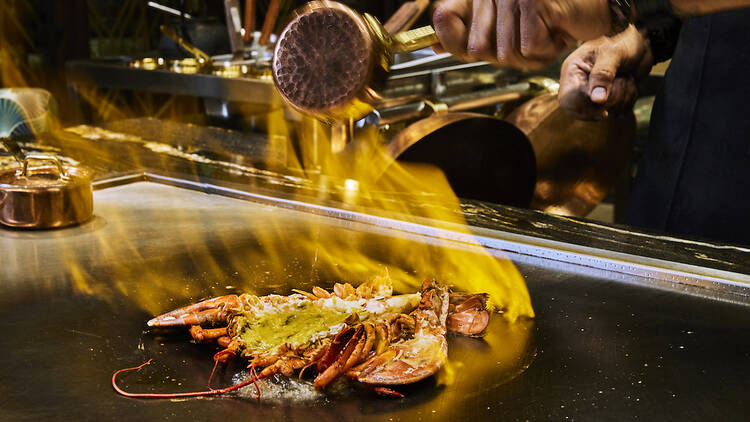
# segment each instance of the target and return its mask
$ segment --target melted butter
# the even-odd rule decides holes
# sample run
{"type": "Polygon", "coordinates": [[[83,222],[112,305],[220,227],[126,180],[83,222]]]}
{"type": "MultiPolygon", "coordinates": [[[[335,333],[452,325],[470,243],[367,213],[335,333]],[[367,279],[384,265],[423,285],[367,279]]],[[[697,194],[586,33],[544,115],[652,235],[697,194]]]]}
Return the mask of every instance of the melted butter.
{"type": "Polygon", "coordinates": [[[255,352],[273,352],[280,346],[284,344],[298,345],[309,341],[317,335],[329,332],[331,328],[344,322],[347,317],[348,313],[306,305],[302,305],[298,308],[293,310],[257,316],[251,319],[243,316],[239,322],[240,332],[239,336],[246,346],[255,352]]]}
{"type": "Polygon", "coordinates": [[[253,309],[238,318],[238,335],[243,344],[254,353],[274,353],[281,345],[288,344],[295,346],[309,342],[325,336],[334,335],[340,330],[342,324],[349,315],[356,313],[362,321],[378,318],[394,313],[407,313],[412,311],[419,303],[421,297],[419,293],[387,297],[383,299],[369,299],[343,300],[334,296],[312,302],[304,300],[295,303],[291,302],[281,306],[261,306],[253,309]]]}

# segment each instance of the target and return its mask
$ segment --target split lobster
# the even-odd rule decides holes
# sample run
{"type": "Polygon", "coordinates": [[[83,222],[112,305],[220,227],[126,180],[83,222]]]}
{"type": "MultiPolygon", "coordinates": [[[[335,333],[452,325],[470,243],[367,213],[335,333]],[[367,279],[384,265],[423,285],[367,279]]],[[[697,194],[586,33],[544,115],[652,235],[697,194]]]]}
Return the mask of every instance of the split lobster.
{"type": "MultiPolygon", "coordinates": [[[[311,293],[300,291],[288,296],[270,295],[261,297],[247,294],[222,296],[177,309],[147,321],[150,327],[190,326],[190,335],[198,342],[215,342],[224,348],[213,356],[216,364],[229,362],[238,355],[249,360],[252,377],[241,385],[278,373],[291,377],[297,370],[300,378],[311,367],[318,373],[313,382],[317,389],[322,389],[343,374],[359,382],[375,386],[379,393],[389,395],[399,394],[382,386],[407,384],[419,381],[436,373],[447,357],[446,331],[473,336],[481,335],[490,320],[486,306],[486,294],[469,294],[455,293],[433,280],[424,281],[420,293],[393,295],[390,279],[381,276],[355,288],[349,284],[335,284],[332,293],[315,286],[311,293]],[[263,368],[257,375],[256,368],[263,368]]],[[[127,393],[118,388],[115,378],[119,373],[139,367],[119,371],[112,376],[113,387],[121,394],[132,397],[184,397],[224,393],[240,387],[170,395],[127,393]]]]}

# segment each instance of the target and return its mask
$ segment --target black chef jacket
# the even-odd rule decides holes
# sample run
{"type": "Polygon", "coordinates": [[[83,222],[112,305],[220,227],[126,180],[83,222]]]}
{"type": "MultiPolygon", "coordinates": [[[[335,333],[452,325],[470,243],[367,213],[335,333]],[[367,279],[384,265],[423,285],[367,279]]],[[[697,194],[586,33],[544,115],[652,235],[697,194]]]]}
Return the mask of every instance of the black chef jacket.
{"type": "Polygon", "coordinates": [[[661,93],[657,96],[652,113],[648,145],[638,169],[628,212],[628,224],[684,235],[750,246],[750,9],[735,11],[700,17],[685,20],[661,93]]]}

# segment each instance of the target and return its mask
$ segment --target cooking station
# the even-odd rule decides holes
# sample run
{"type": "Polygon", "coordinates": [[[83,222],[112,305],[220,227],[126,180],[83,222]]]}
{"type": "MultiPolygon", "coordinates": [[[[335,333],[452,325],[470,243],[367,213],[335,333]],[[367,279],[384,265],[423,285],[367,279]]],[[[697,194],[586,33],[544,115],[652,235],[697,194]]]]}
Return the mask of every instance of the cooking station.
{"type": "MultiPolygon", "coordinates": [[[[171,145],[174,150],[149,148],[146,140],[111,131],[84,138],[76,128],[51,135],[35,145],[96,168],[94,220],[76,227],[53,231],[0,230],[3,293],[1,304],[4,332],[0,407],[11,420],[92,420],[215,419],[284,420],[314,416],[330,420],[486,419],[546,419],[661,418],[698,419],[708,417],[743,418],[750,342],[744,334],[750,320],[748,302],[750,251],[742,248],[657,236],[625,228],[468,200],[461,205],[476,239],[405,215],[395,215],[342,201],[333,188],[328,193],[305,181],[207,157],[210,146],[195,154],[174,154],[199,145],[171,145]],[[484,339],[452,338],[448,341],[453,382],[445,382],[441,376],[404,389],[405,399],[389,400],[370,394],[351,394],[309,402],[263,401],[237,397],[182,400],[141,400],[119,397],[109,386],[113,371],[155,358],[154,364],[123,379],[129,389],[147,392],[203,389],[212,365],[212,347],[189,343],[185,335],[147,331],[145,322],[155,314],[204,298],[238,291],[279,292],[335,281],[329,274],[338,274],[302,247],[312,235],[321,245],[360,244],[364,253],[385,266],[399,266],[397,258],[388,253],[390,244],[407,242],[411,248],[449,248],[473,254],[476,240],[497,258],[510,257],[525,278],[536,314],[534,319],[510,326],[496,315],[484,339]],[[285,265],[279,267],[264,247],[267,241],[279,245],[285,265]],[[272,235],[260,229],[273,225],[272,235]]],[[[234,365],[219,373],[217,382],[228,385],[241,367],[234,365]]],[[[363,275],[341,263],[341,270],[355,279],[363,275]]]]}
{"type": "MultiPolygon", "coordinates": [[[[52,155],[59,170],[52,183],[66,183],[65,169],[84,168],[93,193],[93,212],[82,223],[45,231],[0,226],[0,318],[4,334],[0,339],[0,419],[13,421],[104,420],[414,421],[543,420],[746,420],[744,401],[750,386],[750,248],[705,241],[685,239],[582,218],[611,190],[632,149],[636,121],[632,115],[596,123],[575,122],[558,110],[554,73],[538,74],[499,70],[484,63],[462,64],[445,55],[411,51],[411,46],[434,43],[429,27],[393,41],[387,34],[409,25],[387,22],[383,28],[372,16],[346,11],[342,27],[358,26],[364,44],[351,47],[356,54],[369,51],[379,60],[361,59],[361,81],[332,93],[324,86],[311,98],[286,75],[286,92],[280,92],[270,74],[279,69],[265,62],[263,75],[179,72],[150,66],[159,61],[73,61],[66,64],[68,86],[75,95],[84,85],[201,97],[208,115],[226,117],[245,103],[269,110],[251,132],[142,117],[63,127],[41,126],[5,146],[21,161],[52,155]],[[118,386],[133,393],[164,393],[206,390],[217,346],[193,342],[186,330],[151,329],[145,323],[156,315],[211,297],[233,294],[291,294],[293,289],[330,288],[337,282],[357,284],[377,276],[418,280],[433,277],[448,284],[467,285],[472,275],[488,281],[487,287],[505,286],[510,261],[524,279],[536,316],[511,323],[495,312],[483,338],[448,335],[448,361],[437,374],[411,385],[394,387],[404,398],[383,398],[367,388],[343,381],[325,393],[313,392],[309,382],[275,377],[259,400],[252,385],[224,396],[182,399],[137,399],[120,396],[111,386],[114,372],[153,360],[149,366],[117,377],[118,386]],[[426,161],[441,167],[461,201],[420,190],[371,192],[346,171],[374,164],[361,158],[366,133],[379,133],[386,157],[404,163],[426,161]],[[288,137],[269,132],[280,121],[289,131],[288,137]],[[344,98],[345,107],[330,98],[344,98]]],[[[210,386],[220,388],[247,379],[249,373],[239,359],[216,370],[210,386]]],[[[0,149],[0,174],[17,176],[15,159],[0,149]]],[[[302,34],[317,10],[311,6],[291,19],[302,34]]],[[[0,94],[0,100],[16,98],[13,90],[0,94]]],[[[309,51],[308,38],[292,39],[309,51]]]]}

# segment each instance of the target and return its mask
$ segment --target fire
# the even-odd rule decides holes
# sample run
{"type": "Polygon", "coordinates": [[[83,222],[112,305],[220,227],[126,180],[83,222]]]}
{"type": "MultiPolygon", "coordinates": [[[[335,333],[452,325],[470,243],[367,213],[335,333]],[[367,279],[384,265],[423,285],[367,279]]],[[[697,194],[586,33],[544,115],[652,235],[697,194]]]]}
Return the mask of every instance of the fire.
{"type": "MultiPolygon", "coordinates": [[[[355,140],[339,153],[332,153],[331,143],[323,125],[310,124],[300,135],[300,156],[291,154],[291,129],[280,112],[275,112],[269,124],[270,153],[278,155],[279,148],[287,153],[287,172],[318,192],[323,202],[333,201],[335,207],[396,221],[404,220],[422,227],[423,231],[438,230],[433,235],[422,237],[390,231],[387,241],[373,243],[367,236],[329,230],[319,218],[301,217],[290,234],[289,216],[266,212],[260,225],[255,214],[224,216],[218,213],[216,218],[231,218],[231,225],[222,225],[222,231],[211,234],[196,232],[192,226],[196,221],[195,205],[175,201],[168,209],[142,210],[144,219],[163,222],[175,239],[174,247],[157,249],[164,254],[185,253],[202,272],[203,279],[194,278],[186,285],[182,273],[167,267],[159,269],[151,261],[162,257],[149,256],[140,249],[142,244],[155,242],[147,237],[134,238],[130,226],[92,233],[97,245],[93,256],[87,256],[85,251],[64,251],[63,256],[69,279],[79,292],[109,299],[123,293],[152,314],[158,313],[175,301],[185,302],[207,296],[226,294],[217,284],[230,285],[237,291],[267,294],[269,287],[276,287],[276,293],[287,293],[292,287],[329,286],[336,282],[362,282],[375,276],[390,275],[398,292],[416,292],[424,278],[434,278],[468,292],[486,292],[490,294],[490,303],[510,321],[534,315],[524,280],[510,260],[490,254],[476,242],[472,242],[470,230],[460,212],[460,204],[441,171],[431,166],[397,163],[385,154],[381,137],[376,130],[360,130],[355,140]],[[113,280],[99,280],[87,271],[87,262],[112,262],[113,280]],[[239,243],[257,242],[259,247],[232,249],[239,243]],[[460,234],[461,242],[445,238],[452,233],[460,234]],[[243,274],[239,280],[231,274],[243,274]],[[244,230],[241,234],[231,226],[244,230]]],[[[136,137],[118,137],[116,142],[129,142],[169,154],[178,154],[179,134],[165,132],[154,135],[159,144],[136,137]]],[[[109,211],[128,222],[127,209],[109,211]]],[[[195,174],[199,174],[200,157],[183,156],[194,161],[195,174]]],[[[64,137],[83,132],[72,127],[58,136],[64,137]]],[[[60,249],[65,250],[66,238],[60,237],[60,249]]],[[[91,137],[93,142],[104,141],[97,135],[91,137]]],[[[38,263],[27,268],[46,268],[38,263]]],[[[105,159],[114,161],[121,158],[112,156],[105,159]]],[[[130,157],[133,163],[138,163],[138,157],[130,157]]]]}
{"type": "MultiPolygon", "coordinates": [[[[395,220],[405,220],[446,233],[459,233],[463,240],[458,242],[436,235],[428,238],[390,231],[381,235],[388,241],[372,243],[371,237],[351,232],[323,229],[325,222],[308,216],[289,233],[289,216],[268,212],[258,224],[257,215],[235,215],[214,234],[196,233],[186,222],[195,223],[193,204],[175,202],[169,210],[145,210],[143,215],[161,221],[170,228],[173,245],[162,244],[157,250],[167,255],[154,257],[140,248],[139,241],[155,241],[144,234],[140,237],[128,232],[129,227],[116,227],[108,232],[91,230],[92,246],[82,250],[65,250],[65,235],[48,241],[58,243],[62,251],[57,258],[64,268],[62,276],[77,292],[113,301],[121,294],[151,313],[159,313],[176,301],[182,303],[212,294],[223,294],[227,285],[237,291],[269,293],[269,287],[286,294],[290,288],[319,284],[325,287],[339,281],[357,283],[376,276],[388,275],[399,292],[416,292],[424,278],[434,278],[468,292],[486,292],[490,294],[490,303],[510,321],[535,316],[525,282],[511,261],[491,254],[476,242],[468,241],[471,231],[460,211],[460,204],[442,172],[438,168],[396,162],[384,152],[385,141],[376,130],[359,130],[348,145],[339,137],[332,138],[329,126],[304,117],[294,128],[286,119],[283,112],[277,109],[268,115],[269,154],[286,155],[286,167],[277,171],[303,180],[320,195],[319,200],[332,201],[344,209],[395,220]],[[185,283],[185,275],[190,268],[175,269],[158,261],[173,262],[168,254],[187,254],[201,273],[185,283]],[[109,279],[103,280],[96,276],[91,262],[113,262],[109,279]],[[242,240],[238,238],[236,227],[245,227],[242,240]]],[[[0,75],[4,86],[41,85],[16,63],[12,37],[4,33],[0,50],[0,75]]],[[[101,116],[116,120],[131,117],[131,112],[116,101],[93,90],[81,90],[80,94],[101,116]]],[[[18,255],[10,267],[25,265],[23,271],[42,280],[49,267],[38,255],[18,255]]],[[[155,133],[151,141],[157,141],[167,150],[180,143],[180,133],[155,133]]],[[[139,157],[118,157],[113,154],[103,159],[110,161],[127,160],[139,164],[139,157]]],[[[126,139],[121,142],[142,142],[145,148],[157,149],[153,142],[126,139]]],[[[57,136],[73,136],[69,130],[57,136]]]]}
{"type": "MultiPolygon", "coordinates": [[[[329,287],[336,282],[359,283],[377,276],[390,276],[398,293],[416,292],[425,278],[433,278],[466,292],[489,292],[491,304],[510,324],[496,323],[483,340],[453,341],[449,360],[435,383],[475,391],[496,387],[473,382],[492,372],[503,376],[489,377],[502,383],[522,372],[529,363],[534,312],[524,280],[510,259],[489,252],[471,238],[471,231],[460,211],[460,203],[441,170],[429,166],[397,163],[384,152],[385,141],[377,130],[359,130],[348,144],[339,136],[332,139],[329,126],[304,117],[294,125],[286,120],[279,108],[268,114],[268,155],[287,157],[285,165],[262,170],[182,151],[182,133],[164,128],[144,139],[126,134],[107,139],[104,133],[89,138],[90,144],[111,143],[115,147],[98,149],[97,156],[78,151],[75,159],[82,164],[96,162],[117,165],[158,167],[158,163],[142,161],[142,154],[125,155],[125,143],[150,151],[181,158],[192,164],[191,176],[205,177],[208,165],[299,184],[318,195],[309,202],[326,203],[334,213],[336,208],[394,222],[405,221],[420,227],[421,235],[372,223],[342,220],[258,204],[240,203],[234,199],[191,192],[189,203],[171,187],[156,185],[138,190],[110,188],[95,192],[95,221],[62,231],[38,232],[8,231],[0,234],[0,266],[3,270],[5,300],[22,303],[36,290],[86,298],[81,311],[109,309],[113,315],[100,315],[103,327],[109,327],[114,318],[130,321],[122,332],[110,334],[130,338],[119,343],[136,345],[132,337],[144,328],[147,317],[206,297],[242,292],[257,294],[290,294],[292,288],[308,290],[314,285],[329,287]],[[475,359],[480,350],[484,359],[475,359]],[[156,206],[148,201],[158,198],[156,206]]],[[[3,87],[48,86],[31,66],[20,64],[14,42],[8,34],[12,25],[0,25],[0,81],[3,87]]],[[[138,116],[122,96],[94,88],[80,89],[79,94],[101,120],[119,120],[138,116]]],[[[63,148],[45,147],[64,156],[69,153],[65,146],[81,147],[81,130],[70,128],[54,133],[63,148]]],[[[141,104],[152,116],[179,115],[168,103],[164,105],[141,104]]],[[[422,404],[424,413],[436,409],[451,415],[454,401],[442,399],[433,409],[432,401],[422,404]]],[[[0,10],[0,22],[7,22],[8,14],[0,10]]],[[[40,141],[26,147],[46,149],[40,141]]]]}
{"type": "MultiPolygon", "coordinates": [[[[332,137],[322,124],[301,124],[308,129],[300,133],[301,153],[290,160],[292,169],[321,184],[321,191],[328,191],[347,208],[398,219],[403,217],[435,229],[459,233],[470,239],[471,233],[460,210],[460,203],[441,170],[433,166],[397,162],[388,156],[384,147],[385,141],[376,129],[364,129],[356,132],[356,137],[341,152],[333,152],[341,141],[332,137]]],[[[401,291],[416,291],[424,278],[435,278],[464,291],[489,293],[491,305],[502,312],[509,321],[515,321],[519,317],[534,317],[533,310],[524,280],[511,261],[503,257],[492,256],[476,242],[458,248],[455,242],[436,237],[431,244],[418,244],[400,236],[390,240],[386,250],[368,254],[368,245],[319,239],[311,236],[300,239],[305,242],[304,249],[314,254],[318,263],[326,263],[337,270],[335,275],[340,281],[364,280],[385,272],[393,279],[395,288],[401,291]]],[[[269,125],[269,136],[274,139],[288,139],[289,128],[280,112],[274,114],[269,125]]],[[[287,144],[287,151],[294,150],[287,144]]],[[[314,224],[309,230],[315,231],[314,224]]]]}
{"type": "MultiPolygon", "coordinates": [[[[289,154],[292,130],[279,111],[270,121],[272,148],[283,148],[288,154],[287,172],[319,196],[313,200],[365,216],[375,216],[396,226],[401,220],[417,226],[419,235],[380,226],[377,221],[370,225],[343,221],[292,211],[249,205],[226,208],[237,200],[208,196],[203,203],[186,203],[178,196],[161,195],[159,207],[122,199],[109,188],[97,193],[97,197],[108,199],[98,204],[98,211],[110,220],[109,229],[92,231],[96,246],[86,250],[64,250],[65,265],[76,291],[114,301],[122,294],[151,314],[162,313],[166,308],[203,298],[235,292],[288,294],[292,288],[310,289],[314,285],[329,287],[336,282],[358,283],[376,276],[389,275],[397,292],[415,292],[425,278],[433,278],[467,292],[486,292],[490,294],[490,303],[510,321],[534,316],[524,280],[509,259],[491,254],[472,239],[470,229],[460,211],[460,204],[440,169],[424,165],[407,165],[395,162],[384,154],[383,141],[376,130],[360,131],[357,138],[341,154],[327,153],[330,142],[322,125],[307,125],[317,129],[302,132],[300,155],[289,154]],[[111,279],[100,279],[87,272],[88,262],[112,262],[111,279]],[[160,228],[153,233],[143,232],[131,214],[137,210],[139,219],[160,228]],[[315,152],[307,143],[314,135],[319,147],[315,152]],[[114,199],[122,202],[122,208],[109,203],[114,199]],[[208,224],[198,230],[204,220],[208,224]]],[[[165,132],[154,135],[163,141],[161,150],[169,154],[178,152],[167,144],[179,143],[179,134],[165,132]]],[[[156,148],[153,144],[137,137],[118,137],[119,142],[140,143],[149,148],[156,148]]],[[[91,141],[102,142],[104,137],[97,132],[91,141]]],[[[72,128],[65,132],[69,135],[82,130],[72,128]]],[[[197,157],[195,175],[199,173],[197,157]]]]}

